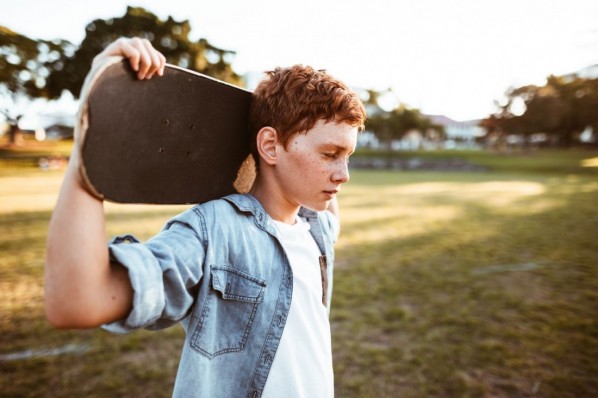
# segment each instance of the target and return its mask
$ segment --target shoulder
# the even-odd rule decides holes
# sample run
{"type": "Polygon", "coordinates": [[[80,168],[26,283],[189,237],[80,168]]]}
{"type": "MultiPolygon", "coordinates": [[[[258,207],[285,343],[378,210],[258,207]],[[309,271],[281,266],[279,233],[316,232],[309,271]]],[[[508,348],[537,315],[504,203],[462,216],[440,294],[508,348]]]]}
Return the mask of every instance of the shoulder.
{"type": "Polygon", "coordinates": [[[327,210],[317,212],[312,210],[307,209],[302,207],[299,212],[299,215],[308,219],[316,219],[321,228],[323,234],[328,237],[330,241],[334,244],[337,240],[339,235],[340,229],[340,223],[337,215],[327,210]]]}
{"type": "Polygon", "coordinates": [[[255,213],[255,203],[250,196],[241,194],[233,194],[222,198],[210,201],[194,206],[192,209],[196,214],[206,216],[220,216],[224,215],[237,216],[243,214],[250,214],[255,213]]]}
{"type": "Polygon", "coordinates": [[[252,215],[255,211],[253,207],[253,203],[244,195],[234,194],[218,199],[199,204],[191,208],[180,216],[184,218],[190,218],[196,220],[209,229],[213,226],[217,225],[222,229],[225,224],[233,228],[241,223],[247,222],[252,220],[252,215]]]}
{"type": "Polygon", "coordinates": [[[190,227],[197,231],[204,231],[207,223],[208,224],[215,220],[225,220],[234,216],[236,212],[234,208],[228,202],[223,199],[219,199],[195,205],[180,213],[169,220],[166,224],[164,229],[170,229],[177,228],[177,226],[183,226],[190,227]]]}
{"type": "Polygon", "coordinates": [[[340,223],[337,215],[327,210],[322,211],[318,213],[318,218],[320,222],[325,233],[328,234],[333,242],[337,242],[340,231],[340,223]]]}

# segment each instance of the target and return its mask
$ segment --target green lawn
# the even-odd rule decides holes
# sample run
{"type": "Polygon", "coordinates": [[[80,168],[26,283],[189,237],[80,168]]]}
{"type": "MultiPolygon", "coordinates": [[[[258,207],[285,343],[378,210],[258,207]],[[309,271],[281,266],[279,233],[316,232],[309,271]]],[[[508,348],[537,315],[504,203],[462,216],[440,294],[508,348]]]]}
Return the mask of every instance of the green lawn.
{"type": "MultiPolygon", "coordinates": [[[[582,167],[598,157],[598,153],[571,151],[507,156],[481,152],[460,154],[480,164],[495,165],[487,172],[457,173],[354,171],[340,198],[344,228],[337,249],[333,305],[331,316],[337,397],[598,397],[598,244],[598,175],[596,167],[582,167]]],[[[170,397],[183,336],[180,326],[154,333],[142,331],[119,337],[99,330],[77,331],[55,331],[48,326],[43,315],[43,263],[46,228],[63,171],[39,171],[33,162],[20,163],[3,156],[0,178],[0,396],[19,397],[83,396],[88,397],[170,397]]],[[[109,235],[129,231],[145,239],[157,231],[166,219],[180,211],[182,207],[129,206],[107,205],[109,235]]]]}
{"type": "Polygon", "coordinates": [[[598,234],[598,178],[592,176],[519,174],[391,173],[362,173],[353,173],[354,183],[345,190],[342,202],[344,231],[338,252],[338,267],[335,274],[335,297],[332,315],[338,396],[363,397],[397,396],[406,397],[524,397],[579,397],[598,396],[598,350],[598,246],[595,241],[598,234]]]}

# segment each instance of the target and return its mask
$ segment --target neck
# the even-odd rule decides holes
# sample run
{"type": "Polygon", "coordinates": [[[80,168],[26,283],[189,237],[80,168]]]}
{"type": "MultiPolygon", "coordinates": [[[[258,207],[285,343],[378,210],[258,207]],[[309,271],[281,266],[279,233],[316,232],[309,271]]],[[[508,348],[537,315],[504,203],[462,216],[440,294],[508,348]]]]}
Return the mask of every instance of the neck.
{"type": "Polygon", "coordinates": [[[277,187],[267,183],[267,179],[261,178],[259,173],[249,193],[253,195],[261,204],[270,217],[277,221],[289,224],[294,224],[300,208],[299,204],[294,204],[287,201],[277,187]]]}

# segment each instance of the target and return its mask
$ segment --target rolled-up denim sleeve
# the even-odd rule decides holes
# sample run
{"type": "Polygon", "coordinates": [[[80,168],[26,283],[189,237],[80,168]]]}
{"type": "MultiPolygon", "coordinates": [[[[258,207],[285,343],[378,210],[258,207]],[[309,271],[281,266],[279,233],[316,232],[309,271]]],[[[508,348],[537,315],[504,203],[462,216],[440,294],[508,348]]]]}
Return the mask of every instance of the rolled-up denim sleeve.
{"type": "Polygon", "coordinates": [[[109,244],[109,249],[111,261],[119,263],[127,269],[133,292],[132,310],[126,318],[103,326],[104,329],[117,333],[124,333],[138,328],[159,329],[167,327],[178,322],[188,314],[194,302],[194,292],[203,274],[203,265],[205,254],[205,225],[200,212],[193,208],[170,220],[159,234],[144,243],[140,243],[136,238],[128,235],[116,237],[109,244]]]}

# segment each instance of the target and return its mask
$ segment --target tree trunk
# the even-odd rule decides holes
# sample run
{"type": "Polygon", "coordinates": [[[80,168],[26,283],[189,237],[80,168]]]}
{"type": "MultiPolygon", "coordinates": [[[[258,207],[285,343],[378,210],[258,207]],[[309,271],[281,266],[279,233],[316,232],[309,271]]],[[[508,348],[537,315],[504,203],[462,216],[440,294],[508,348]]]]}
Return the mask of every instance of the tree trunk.
{"type": "Polygon", "coordinates": [[[23,136],[22,132],[19,128],[18,125],[15,125],[11,124],[9,130],[9,144],[12,146],[22,146],[23,144],[23,136]]]}

